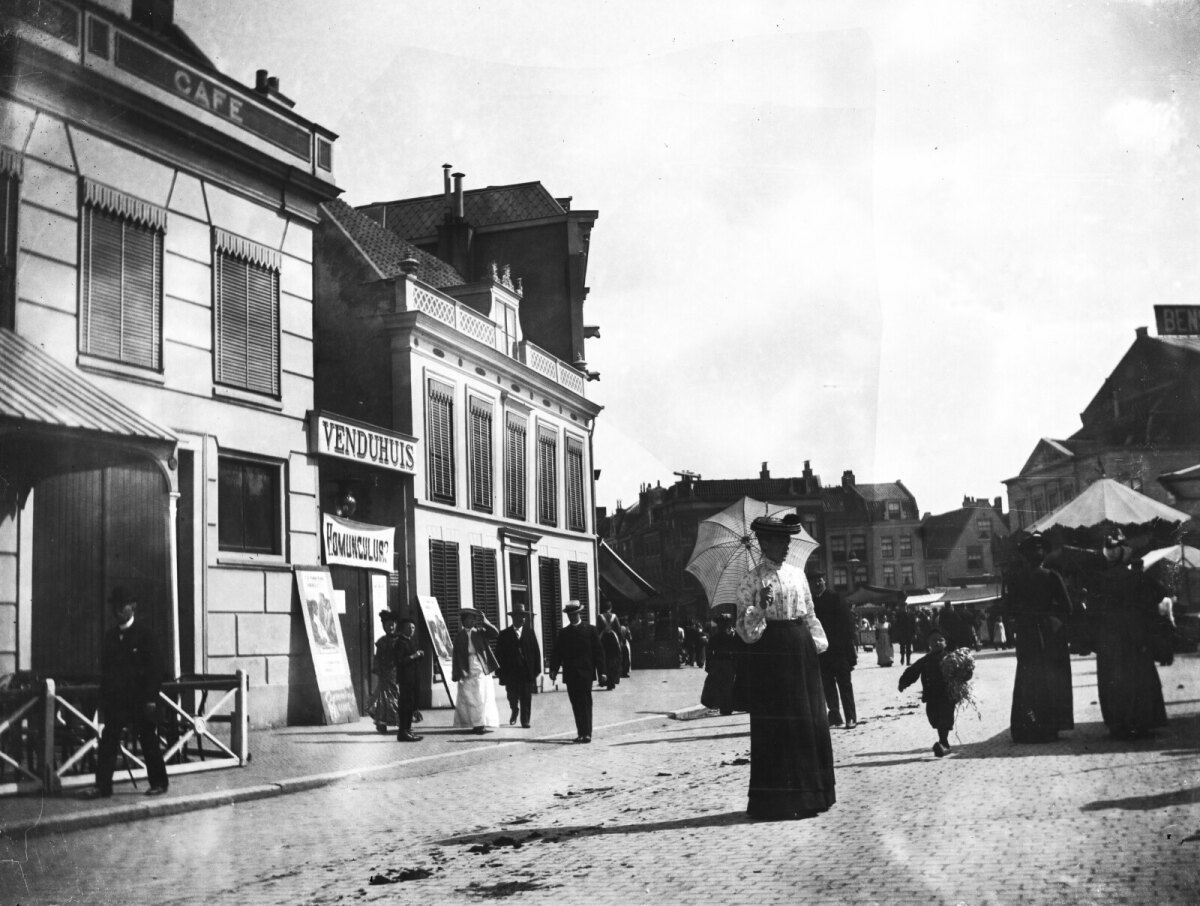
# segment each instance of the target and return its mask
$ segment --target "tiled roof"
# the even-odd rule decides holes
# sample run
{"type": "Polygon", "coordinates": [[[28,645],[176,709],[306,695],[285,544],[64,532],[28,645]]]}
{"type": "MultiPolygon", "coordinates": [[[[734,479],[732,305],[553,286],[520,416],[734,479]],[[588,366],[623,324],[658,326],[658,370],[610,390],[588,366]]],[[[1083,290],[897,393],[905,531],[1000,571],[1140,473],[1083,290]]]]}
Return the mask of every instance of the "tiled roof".
{"type": "MultiPolygon", "coordinates": [[[[463,191],[464,219],[476,228],[499,224],[515,223],[566,214],[562,205],[547,192],[540,182],[500,186],[463,191]]],[[[387,229],[397,234],[415,239],[424,239],[435,235],[447,212],[447,203],[444,194],[379,203],[363,206],[372,210],[386,211],[385,218],[387,229]]]]}
{"type": "Polygon", "coordinates": [[[409,257],[419,261],[415,276],[427,284],[436,288],[461,285],[467,282],[453,267],[435,256],[421,250],[396,234],[383,228],[372,219],[340,199],[335,199],[322,204],[323,213],[341,228],[385,279],[402,275],[401,261],[409,257]]]}
{"type": "Polygon", "coordinates": [[[73,370],[52,357],[28,340],[6,328],[0,328],[0,420],[11,419],[54,427],[149,439],[174,444],[177,439],[174,433],[146,419],[132,409],[99,389],[73,370]]]}
{"type": "Polygon", "coordinates": [[[892,483],[866,484],[855,484],[855,488],[867,501],[876,502],[892,499],[905,499],[910,497],[909,492],[900,483],[894,482],[892,483]]]}

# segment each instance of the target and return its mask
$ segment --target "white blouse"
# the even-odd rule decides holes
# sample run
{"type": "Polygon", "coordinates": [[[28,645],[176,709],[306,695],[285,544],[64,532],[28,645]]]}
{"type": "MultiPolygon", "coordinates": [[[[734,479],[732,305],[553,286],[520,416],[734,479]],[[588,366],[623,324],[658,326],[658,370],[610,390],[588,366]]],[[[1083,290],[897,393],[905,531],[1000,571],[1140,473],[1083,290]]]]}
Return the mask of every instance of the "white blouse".
{"type": "Polygon", "coordinates": [[[765,630],[767,621],[784,620],[803,620],[809,628],[819,653],[828,649],[828,642],[822,627],[815,615],[813,598],[804,571],[788,563],[778,564],[764,558],[742,581],[737,590],[737,615],[736,632],[745,642],[752,644],[758,641],[765,630]]]}

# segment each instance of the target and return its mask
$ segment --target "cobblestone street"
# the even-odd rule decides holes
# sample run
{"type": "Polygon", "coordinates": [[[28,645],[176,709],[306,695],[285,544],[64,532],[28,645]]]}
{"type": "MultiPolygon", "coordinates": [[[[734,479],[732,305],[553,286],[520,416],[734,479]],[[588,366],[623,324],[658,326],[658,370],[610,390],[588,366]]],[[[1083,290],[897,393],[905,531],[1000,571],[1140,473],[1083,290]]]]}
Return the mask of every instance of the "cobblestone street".
{"type": "MultiPolygon", "coordinates": [[[[1152,740],[1126,744],[1106,737],[1095,700],[1095,658],[1074,658],[1076,729],[1057,744],[1015,747],[1006,734],[1014,654],[982,652],[976,665],[981,713],[960,719],[949,758],[935,759],[929,750],[935,738],[913,693],[895,691],[900,667],[878,668],[866,652],[854,675],[862,722],[854,731],[834,730],[839,803],[819,819],[786,823],[748,822],[744,816],[749,750],[746,715],[678,721],[636,713],[638,684],[665,683],[681,706],[695,702],[703,675],[696,669],[639,673],[618,688],[626,719],[598,729],[593,746],[574,746],[561,736],[494,748],[491,758],[429,758],[302,793],[88,831],[31,838],[6,850],[5,903],[449,903],[513,897],[517,902],[666,903],[1194,903],[1200,900],[1200,774],[1200,659],[1186,655],[1160,671],[1172,724],[1152,740]]],[[[537,697],[535,709],[561,708],[562,694],[537,697]]],[[[511,737],[504,728],[488,740],[511,737]]]]}

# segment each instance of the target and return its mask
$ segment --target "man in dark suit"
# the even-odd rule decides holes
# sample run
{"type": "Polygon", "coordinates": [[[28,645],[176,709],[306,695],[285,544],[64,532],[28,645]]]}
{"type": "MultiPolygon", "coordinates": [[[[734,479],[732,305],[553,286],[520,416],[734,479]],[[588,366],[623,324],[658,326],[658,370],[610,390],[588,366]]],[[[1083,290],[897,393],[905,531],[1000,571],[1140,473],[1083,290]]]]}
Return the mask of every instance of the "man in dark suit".
{"type": "Polygon", "coordinates": [[[815,613],[824,630],[829,643],[828,649],[819,655],[820,670],[826,701],[829,709],[828,718],[830,726],[844,725],[847,730],[857,727],[857,718],[851,674],[857,662],[855,639],[855,623],[849,607],[838,594],[827,587],[824,574],[815,570],[808,573],[814,604],[815,613]]]}
{"type": "Polygon", "coordinates": [[[497,657],[499,664],[499,681],[505,688],[511,711],[509,724],[514,725],[519,717],[523,728],[530,728],[532,691],[542,669],[541,650],[534,630],[526,624],[527,613],[523,604],[517,603],[510,612],[510,625],[500,632],[497,644],[497,657]]]}
{"type": "Polygon", "coordinates": [[[592,684],[597,681],[604,686],[606,682],[606,666],[598,631],[595,626],[581,621],[582,604],[572,599],[564,609],[570,624],[562,629],[554,643],[550,667],[550,679],[554,681],[561,667],[579,736],[573,742],[590,744],[592,733],[592,684]]]}
{"type": "Polygon", "coordinates": [[[118,586],[111,593],[110,604],[118,625],[109,630],[104,637],[101,656],[100,706],[103,720],[103,728],[98,749],[94,788],[88,792],[88,798],[106,798],[112,795],[112,778],[123,732],[129,726],[137,734],[150,785],[146,795],[160,795],[168,791],[168,777],[157,732],[157,702],[162,679],[162,669],[153,635],[146,623],[136,621],[137,596],[118,586]]]}
{"type": "Polygon", "coordinates": [[[412,732],[413,715],[417,705],[416,696],[418,687],[420,663],[424,657],[424,653],[415,638],[415,623],[412,616],[400,618],[399,625],[399,634],[393,648],[396,670],[397,692],[397,708],[399,724],[397,742],[419,742],[423,737],[412,732]]]}

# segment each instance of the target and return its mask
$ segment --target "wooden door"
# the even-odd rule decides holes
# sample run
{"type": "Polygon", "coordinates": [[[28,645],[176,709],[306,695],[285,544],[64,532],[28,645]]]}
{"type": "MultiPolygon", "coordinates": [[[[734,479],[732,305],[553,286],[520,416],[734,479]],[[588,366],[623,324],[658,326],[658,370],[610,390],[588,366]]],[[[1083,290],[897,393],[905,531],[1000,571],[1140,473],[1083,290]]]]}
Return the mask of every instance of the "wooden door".
{"type": "Polygon", "coordinates": [[[376,627],[373,617],[371,603],[370,570],[334,565],[330,569],[333,588],[345,592],[345,612],[339,617],[351,680],[360,714],[363,713],[371,688],[371,673],[376,627]]]}

